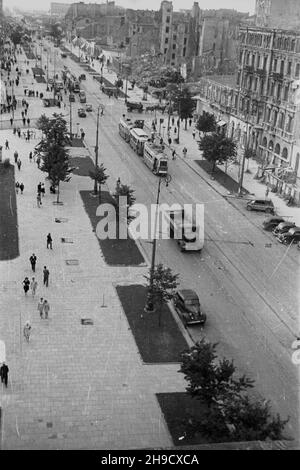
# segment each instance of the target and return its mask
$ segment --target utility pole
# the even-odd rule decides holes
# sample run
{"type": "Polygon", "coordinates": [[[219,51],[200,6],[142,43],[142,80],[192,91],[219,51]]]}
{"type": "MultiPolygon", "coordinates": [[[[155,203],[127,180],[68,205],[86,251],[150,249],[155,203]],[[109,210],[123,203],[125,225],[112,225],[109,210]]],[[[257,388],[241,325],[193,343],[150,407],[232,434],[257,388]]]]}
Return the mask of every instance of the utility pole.
{"type": "MultiPolygon", "coordinates": [[[[100,105],[98,106],[97,117],[97,123],[96,136],[95,155],[95,167],[97,170],[98,164],[98,147],[99,129],[99,121],[100,105]]],[[[98,184],[96,179],[95,178],[94,185],[94,193],[95,195],[98,194],[98,184]]]]}
{"type": "MultiPolygon", "coordinates": [[[[159,212],[159,208],[160,192],[162,179],[161,175],[159,178],[157,194],[156,205],[155,221],[153,237],[152,244],[152,253],[150,273],[150,278],[149,289],[147,297],[146,306],[145,304],[144,310],[146,313],[150,313],[154,311],[153,298],[154,271],[155,267],[156,247],[156,241],[157,224],[159,212]]],[[[166,185],[167,187],[170,180],[167,176],[166,181],[166,185]]]]}
{"type": "Polygon", "coordinates": [[[56,52],[54,48],[54,58],[53,56],[54,64],[54,72],[53,89],[53,99],[55,99],[55,95],[56,83],[56,52]]]}
{"type": "Polygon", "coordinates": [[[69,114],[70,118],[70,139],[72,140],[73,137],[72,132],[72,103],[70,99],[70,95],[69,97],[70,111],[70,116],[69,114]]]}

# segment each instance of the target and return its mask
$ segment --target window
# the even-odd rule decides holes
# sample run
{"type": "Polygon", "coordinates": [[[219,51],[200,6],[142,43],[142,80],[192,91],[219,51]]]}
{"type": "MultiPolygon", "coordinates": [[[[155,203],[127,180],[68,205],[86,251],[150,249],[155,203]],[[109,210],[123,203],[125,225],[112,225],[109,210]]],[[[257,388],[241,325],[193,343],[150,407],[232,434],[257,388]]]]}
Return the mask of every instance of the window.
{"type": "Polygon", "coordinates": [[[284,100],[287,101],[288,101],[289,93],[289,86],[287,85],[284,90],[284,100]]]}
{"type": "Polygon", "coordinates": [[[169,27],[166,27],[166,31],[165,29],[166,34],[169,33],[169,27]]]}
{"type": "Polygon", "coordinates": [[[280,73],[283,74],[284,74],[285,61],[283,59],[281,62],[280,69],[280,73]]]}
{"type": "Polygon", "coordinates": [[[166,23],[170,23],[170,16],[167,16],[166,19],[166,23]]]}
{"type": "Polygon", "coordinates": [[[168,44],[168,38],[165,38],[165,44],[168,44]]]}
{"type": "Polygon", "coordinates": [[[173,40],[176,41],[177,39],[177,35],[173,35],[173,40]]]}
{"type": "Polygon", "coordinates": [[[280,155],[280,145],[277,143],[275,147],[275,152],[274,150],[275,154],[280,155]]]}
{"type": "Polygon", "coordinates": [[[276,73],[277,67],[277,59],[274,59],[273,64],[273,69],[276,73]]]}
{"type": "Polygon", "coordinates": [[[187,38],[185,36],[184,40],[184,44],[185,46],[187,42],[187,38]]]}
{"type": "Polygon", "coordinates": [[[289,75],[291,75],[292,64],[293,63],[289,61],[288,64],[287,71],[287,75],[291,76],[289,75]]]}
{"type": "Polygon", "coordinates": [[[282,85],[278,84],[277,93],[277,99],[281,99],[281,92],[282,88],[281,90],[281,86],[282,85]]]}
{"type": "Polygon", "coordinates": [[[273,115],[273,126],[276,127],[277,122],[278,112],[277,110],[274,110],[273,115]]]}
{"type": "Polygon", "coordinates": [[[290,133],[292,132],[293,124],[293,119],[291,115],[290,117],[289,115],[287,124],[286,129],[286,130],[289,134],[290,133]]]}
{"type": "Polygon", "coordinates": [[[172,59],[175,59],[175,53],[172,54],[172,59]]]}
{"type": "Polygon", "coordinates": [[[266,70],[267,66],[268,57],[264,57],[263,69],[266,70]]]}
{"type": "Polygon", "coordinates": [[[295,77],[298,78],[299,78],[300,74],[300,64],[298,63],[296,64],[295,77]]]}
{"type": "Polygon", "coordinates": [[[183,57],[185,57],[186,53],[186,49],[184,46],[183,51],[183,57]]]}
{"type": "Polygon", "coordinates": [[[167,52],[167,48],[164,49],[164,54],[168,53],[167,52]]]}
{"type": "Polygon", "coordinates": [[[282,158],[287,159],[288,157],[288,151],[286,147],[284,148],[283,149],[282,154],[282,158]]]}
{"type": "MultiPolygon", "coordinates": [[[[280,129],[284,129],[284,127],[285,117],[283,112],[281,112],[279,116],[279,119],[278,126],[280,129]]],[[[280,153],[279,151],[278,153],[280,153]]]]}
{"type": "Polygon", "coordinates": [[[174,51],[176,48],[176,44],[172,44],[174,45],[172,47],[174,51]]]}

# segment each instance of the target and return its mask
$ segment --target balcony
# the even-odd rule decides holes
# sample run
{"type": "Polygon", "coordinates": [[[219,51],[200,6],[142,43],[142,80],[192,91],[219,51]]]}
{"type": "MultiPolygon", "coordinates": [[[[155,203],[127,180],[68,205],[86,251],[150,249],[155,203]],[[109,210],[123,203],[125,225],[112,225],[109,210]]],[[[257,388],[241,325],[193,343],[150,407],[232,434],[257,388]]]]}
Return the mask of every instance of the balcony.
{"type": "Polygon", "coordinates": [[[266,76],[266,70],[263,68],[257,68],[255,72],[259,75],[262,76],[266,76]]]}
{"type": "Polygon", "coordinates": [[[254,66],[252,65],[245,65],[244,70],[249,73],[253,73],[254,69],[254,66]]]}
{"type": "Polygon", "coordinates": [[[272,74],[273,79],[280,81],[282,81],[284,77],[283,73],[279,72],[277,72],[273,71],[272,74]]]}

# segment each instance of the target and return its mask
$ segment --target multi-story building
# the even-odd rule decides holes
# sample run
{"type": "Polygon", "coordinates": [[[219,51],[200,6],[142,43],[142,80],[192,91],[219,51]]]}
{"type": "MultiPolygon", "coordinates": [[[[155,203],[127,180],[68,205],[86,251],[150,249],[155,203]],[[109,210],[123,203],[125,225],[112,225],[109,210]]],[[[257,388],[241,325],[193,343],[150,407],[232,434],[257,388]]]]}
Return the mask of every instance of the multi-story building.
{"type": "Polygon", "coordinates": [[[50,7],[50,13],[51,17],[61,18],[65,16],[67,12],[70,7],[70,5],[69,3],[65,3],[51,2],[50,7]]]}
{"type": "Polygon", "coordinates": [[[289,30],[289,29],[296,30],[300,29],[300,4],[299,0],[256,0],[256,27],[265,27],[289,30]]]}

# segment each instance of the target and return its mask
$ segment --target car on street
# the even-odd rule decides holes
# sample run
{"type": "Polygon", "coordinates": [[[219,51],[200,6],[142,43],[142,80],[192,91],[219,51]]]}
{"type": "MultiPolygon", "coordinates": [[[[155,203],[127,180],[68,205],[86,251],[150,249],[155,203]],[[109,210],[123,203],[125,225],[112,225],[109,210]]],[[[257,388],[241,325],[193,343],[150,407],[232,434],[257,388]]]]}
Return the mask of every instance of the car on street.
{"type": "Polygon", "coordinates": [[[285,244],[285,245],[299,242],[300,240],[300,227],[294,227],[290,229],[289,228],[288,232],[283,233],[277,236],[278,241],[281,243],[285,244]]]}
{"type": "Polygon", "coordinates": [[[49,78],[48,81],[48,82],[51,86],[54,82],[54,79],[53,78],[49,78]]]}
{"type": "Polygon", "coordinates": [[[206,314],[201,311],[199,299],[197,294],[194,290],[190,289],[185,289],[181,290],[178,290],[173,298],[174,306],[178,314],[185,326],[189,326],[198,325],[204,326],[206,319],[206,314]]]}
{"type": "Polygon", "coordinates": [[[143,104],[141,102],[127,101],[126,105],[127,107],[127,111],[129,112],[133,112],[131,111],[135,110],[141,113],[143,110],[143,104]]]}
{"type": "Polygon", "coordinates": [[[70,93],[69,98],[69,102],[75,102],[75,95],[72,93],[70,93]]]}
{"type": "Polygon", "coordinates": [[[274,214],[275,211],[273,202],[269,199],[252,199],[247,203],[246,207],[248,211],[256,210],[257,211],[262,211],[267,213],[274,214]]]}
{"type": "Polygon", "coordinates": [[[93,109],[92,104],[86,104],[85,109],[88,113],[89,112],[93,111],[93,109]]]}
{"type": "Polygon", "coordinates": [[[78,116],[81,117],[86,117],[86,113],[84,109],[83,108],[79,108],[78,111],[78,116]]]}
{"type": "Polygon", "coordinates": [[[80,103],[86,103],[86,95],[84,91],[80,91],[79,94],[79,99],[80,103]]]}
{"type": "Polygon", "coordinates": [[[86,80],[86,74],[81,74],[79,77],[79,79],[84,80],[86,80]]]}
{"type": "Polygon", "coordinates": [[[264,230],[269,231],[270,231],[277,227],[278,224],[285,221],[286,220],[279,216],[271,216],[263,221],[262,225],[264,230]]]}
{"type": "Polygon", "coordinates": [[[291,228],[295,227],[295,223],[290,221],[291,222],[282,222],[276,227],[275,228],[272,232],[275,236],[277,236],[284,233],[288,232],[291,228]]]}
{"type": "Polygon", "coordinates": [[[62,52],[61,55],[62,58],[67,58],[67,54],[64,52],[62,52]]]}

